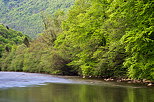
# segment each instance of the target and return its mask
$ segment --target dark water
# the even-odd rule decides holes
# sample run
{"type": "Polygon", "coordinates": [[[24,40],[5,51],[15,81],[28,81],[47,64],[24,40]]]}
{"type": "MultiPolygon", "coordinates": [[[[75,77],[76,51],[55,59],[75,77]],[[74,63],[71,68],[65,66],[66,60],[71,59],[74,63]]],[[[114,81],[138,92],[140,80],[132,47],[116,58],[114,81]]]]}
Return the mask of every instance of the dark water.
{"type": "Polygon", "coordinates": [[[38,74],[20,73],[4,72],[0,72],[0,102],[154,102],[154,89],[153,87],[149,87],[134,85],[119,83],[110,82],[106,82],[95,80],[85,80],[73,78],[69,79],[66,79],[53,76],[38,74]],[[17,76],[19,76],[22,78],[17,78],[17,76]],[[6,80],[3,79],[6,78],[6,80]]]}

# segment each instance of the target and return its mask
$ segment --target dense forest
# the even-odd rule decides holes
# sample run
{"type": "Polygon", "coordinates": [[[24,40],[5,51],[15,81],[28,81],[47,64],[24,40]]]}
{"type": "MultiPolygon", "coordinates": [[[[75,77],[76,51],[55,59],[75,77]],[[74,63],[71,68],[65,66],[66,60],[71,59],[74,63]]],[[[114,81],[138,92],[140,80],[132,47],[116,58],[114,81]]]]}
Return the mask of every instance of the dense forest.
{"type": "Polygon", "coordinates": [[[0,24],[0,57],[2,57],[2,53],[5,51],[6,52],[10,52],[13,46],[15,45],[16,46],[22,43],[24,39],[26,36],[27,35],[23,35],[21,32],[17,31],[14,30],[9,28],[9,27],[2,24],[0,24]]]}
{"type": "Polygon", "coordinates": [[[60,10],[56,12],[51,16],[47,14],[42,14],[42,19],[44,26],[44,32],[40,34],[35,40],[31,41],[27,38],[25,42],[24,38],[24,43],[12,48],[9,52],[3,50],[3,54],[1,58],[0,65],[0,70],[15,71],[40,72],[45,73],[67,75],[78,75],[86,77],[103,77],[107,78],[111,77],[118,78],[120,77],[136,79],[145,79],[149,80],[154,81],[154,21],[153,17],[154,15],[153,10],[154,12],[153,0],[76,0],[75,4],[70,9],[67,13],[60,10]]]}
{"type": "Polygon", "coordinates": [[[10,27],[16,30],[22,31],[24,34],[28,34],[29,36],[34,38],[35,37],[37,36],[37,33],[41,33],[43,30],[44,29],[43,26],[41,14],[41,12],[46,12],[51,14],[55,12],[55,11],[59,9],[64,10],[66,11],[69,7],[73,5],[74,1],[75,0],[0,0],[0,22],[5,24],[10,27]]]}

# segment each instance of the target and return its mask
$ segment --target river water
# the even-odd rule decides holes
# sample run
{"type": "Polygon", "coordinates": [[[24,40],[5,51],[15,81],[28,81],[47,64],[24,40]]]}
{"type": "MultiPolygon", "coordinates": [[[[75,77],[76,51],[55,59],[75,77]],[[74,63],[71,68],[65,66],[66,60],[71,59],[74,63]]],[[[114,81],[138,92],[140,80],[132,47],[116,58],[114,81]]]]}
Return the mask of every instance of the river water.
{"type": "Polygon", "coordinates": [[[81,79],[76,77],[72,77],[68,78],[43,74],[28,73],[20,72],[0,72],[0,102],[154,102],[154,87],[149,87],[133,84],[121,83],[111,82],[107,82],[99,80],[81,79]]]}

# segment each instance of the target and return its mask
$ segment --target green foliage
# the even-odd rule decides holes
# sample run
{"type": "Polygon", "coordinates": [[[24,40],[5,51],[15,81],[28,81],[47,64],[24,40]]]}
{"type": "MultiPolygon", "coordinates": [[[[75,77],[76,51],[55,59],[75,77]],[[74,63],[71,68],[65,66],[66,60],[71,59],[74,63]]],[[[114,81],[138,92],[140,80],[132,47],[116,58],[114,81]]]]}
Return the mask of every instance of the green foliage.
{"type": "Polygon", "coordinates": [[[13,45],[22,43],[22,42],[24,35],[22,35],[22,33],[18,31],[13,30],[9,28],[8,27],[3,25],[4,24],[0,24],[0,57],[2,57],[2,52],[5,51],[9,52],[11,49],[11,48],[13,45]]]}
{"type": "Polygon", "coordinates": [[[16,30],[22,31],[25,34],[29,34],[30,37],[36,37],[36,34],[39,33],[43,32],[43,28],[44,28],[42,21],[40,12],[45,11],[51,14],[52,14],[59,9],[66,10],[72,5],[73,5],[74,1],[75,0],[0,0],[0,22],[6,24],[10,27],[16,30]]]}
{"type": "MultiPolygon", "coordinates": [[[[119,48],[121,45],[115,40],[120,40],[118,39],[114,39],[111,34],[116,33],[112,30],[117,30],[112,27],[109,28],[108,26],[110,22],[108,18],[107,19],[108,15],[106,12],[108,11],[107,5],[108,7],[108,2],[106,1],[94,1],[78,0],[75,5],[73,9],[70,10],[67,20],[63,22],[63,34],[59,35],[56,41],[56,45],[59,49],[63,49],[68,50],[63,53],[64,51],[61,52],[66,55],[70,56],[69,59],[72,60],[68,65],[72,66],[78,69],[80,75],[87,76],[113,76],[113,75],[117,68],[117,70],[119,70],[123,71],[123,69],[118,68],[120,63],[122,66],[122,64],[124,57],[123,53],[121,52],[123,48],[119,48]],[[108,33],[113,32],[110,34],[108,33]],[[116,48],[117,46],[117,49],[113,49],[116,48]],[[123,60],[121,61],[118,60],[123,60]]],[[[117,31],[117,36],[121,36],[117,31]]]]}
{"type": "MultiPolygon", "coordinates": [[[[27,72],[41,72],[54,74],[71,75],[76,75],[98,77],[129,77],[135,79],[145,79],[154,80],[154,43],[153,8],[153,0],[146,1],[134,0],[76,0],[74,5],[67,14],[61,11],[57,11],[53,17],[44,12],[42,12],[41,16],[45,29],[43,33],[31,42],[25,39],[24,41],[25,45],[23,44],[19,46],[14,46],[12,50],[10,50],[11,44],[20,42],[19,37],[15,37],[11,38],[12,40],[4,39],[9,36],[1,34],[0,39],[3,43],[6,43],[6,51],[1,59],[1,70],[29,71],[27,72]]],[[[0,51],[4,51],[4,48],[1,44],[0,51]]],[[[9,28],[5,28],[2,32],[7,32],[9,28]]]]}
{"type": "MultiPolygon", "coordinates": [[[[129,76],[133,78],[140,79],[149,79],[154,80],[154,65],[153,61],[154,57],[154,50],[153,52],[154,47],[153,47],[154,45],[153,32],[154,34],[153,17],[154,16],[153,9],[154,11],[152,1],[145,2],[143,1],[135,1],[137,2],[133,2],[135,6],[133,9],[135,11],[130,14],[134,17],[134,20],[129,22],[137,21],[135,22],[134,22],[132,27],[130,27],[129,32],[128,30],[124,36],[122,41],[125,43],[126,46],[125,47],[126,51],[129,55],[124,64],[127,67],[129,67],[129,76]],[[137,16],[135,18],[135,15],[139,15],[137,16]]],[[[128,15],[130,15],[129,13],[128,15]]]]}
{"type": "Polygon", "coordinates": [[[131,78],[144,79],[142,78],[153,80],[153,61],[152,63],[153,55],[153,35],[152,37],[153,31],[153,21],[152,17],[153,17],[152,1],[147,2],[130,0],[131,1],[116,0],[112,1],[104,0],[91,1],[85,0],[78,0],[73,8],[69,11],[68,18],[63,23],[63,32],[58,37],[56,41],[56,47],[59,48],[66,57],[72,61],[68,64],[76,69],[77,69],[79,74],[85,76],[105,76],[107,77],[126,76],[126,72],[131,78]]]}
{"type": "Polygon", "coordinates": [[[39,34],[41,35],[33,41],[31,42],[30,43],[27,37],[24,37],[22,45],[17,46],[14,48],[9,52],[5,52],[4,55],[1,60],[2,60],[0,64],[1,66],[1,70],[21,71],[32,72],[38,72],[56,74],[68,75],[74,73],[72,69],[71,68],[67,66],[68,60],[66,60],[60,56],[57,50],[53,47],[54,45],[54,41],[56,40],[57,34],[61,32],[62,31],[60,25],[61,25],[61,21],[63,18],[63,12],[59,11],[54,14],[56,15],[51,18],[47,17],[44,15],[42,15],[44,20],[44,25],[45,23],[46,28],[43,34],[39,34]]]}
{"type": "MultiPolygon", "coordinates": [[[[1,56],[0,63],[0,70],[13,70],[17,71],[20,67],[19,64],[16,68],[16,63],[17,63],[16,61],[15,63],[11,61],[15,58],[17,45],[18,45],[22,43],[25,36],[25,34],[24,36],[21,32],[13,30],[2,24],[0,26],[0,58],[1,56]]],[[[17,56],[19,56],[18,54],[17,56]]],[[[18,61],[20,61],[19,59],[18,61]]]]}

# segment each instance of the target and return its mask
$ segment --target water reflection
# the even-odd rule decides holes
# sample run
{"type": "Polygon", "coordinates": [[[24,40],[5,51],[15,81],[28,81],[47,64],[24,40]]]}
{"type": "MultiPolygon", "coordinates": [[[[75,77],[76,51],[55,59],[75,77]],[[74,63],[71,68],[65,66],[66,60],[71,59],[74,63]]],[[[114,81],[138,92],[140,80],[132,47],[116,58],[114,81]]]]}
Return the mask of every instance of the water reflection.
{"type": "Polygon", "coordinates": [[[49,84],[35,87],[13,88],[0,90],[0,102],[154,102],[154,88],[132,88],[126,87],[128,88],[120,87],[102,86],[96,85],[92,85],[72,84],[61,84],[51,83],[49,84]]]}

